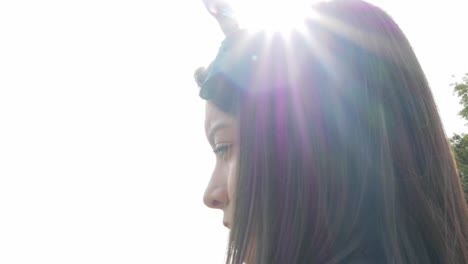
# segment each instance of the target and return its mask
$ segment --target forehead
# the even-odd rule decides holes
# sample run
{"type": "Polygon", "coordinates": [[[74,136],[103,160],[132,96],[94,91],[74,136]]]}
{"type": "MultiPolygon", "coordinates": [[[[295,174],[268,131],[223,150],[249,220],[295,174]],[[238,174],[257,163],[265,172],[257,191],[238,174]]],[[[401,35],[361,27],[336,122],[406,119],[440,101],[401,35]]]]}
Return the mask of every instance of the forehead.
{"type": "Polygon", "coordinates": [[[220,125],[234,126],[237,120],[234,115],[228,114],[222,111],[212,103],[209,101],[207,101],[205,107],[205,130],[208,134],[215,126],[220,125]]]}

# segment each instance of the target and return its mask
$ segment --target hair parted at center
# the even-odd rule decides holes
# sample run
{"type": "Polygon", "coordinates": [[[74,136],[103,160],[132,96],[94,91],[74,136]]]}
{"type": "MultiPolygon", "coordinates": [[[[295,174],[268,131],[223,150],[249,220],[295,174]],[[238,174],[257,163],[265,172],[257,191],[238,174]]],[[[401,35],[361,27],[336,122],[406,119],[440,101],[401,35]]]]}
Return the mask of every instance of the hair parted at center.
{"type": "Polygon", "coordinates": [[[317,4],[310,8],[320,17],[305,20],[306,31],[294,32],[287,38],[278,34],[229,34],[216,59],[208,69],[197,71],[196,76],[204,99],[211,101],[222,110],[239,118],[239,164],[234,203],[235,207],[226,263],[242,264],[247,258],[257,264],[290,263],[423,263],[468,263],[468,210],[454,161],[428,82],[407,38],[392,18],[379,8],[359,0],[340,1],[336,0],[317,4]]]}

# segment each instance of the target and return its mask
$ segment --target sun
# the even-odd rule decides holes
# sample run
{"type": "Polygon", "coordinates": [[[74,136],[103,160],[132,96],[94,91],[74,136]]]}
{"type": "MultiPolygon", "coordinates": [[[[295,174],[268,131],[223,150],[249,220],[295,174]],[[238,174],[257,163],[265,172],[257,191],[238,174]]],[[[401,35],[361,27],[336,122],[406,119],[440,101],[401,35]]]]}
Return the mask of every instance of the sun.
{"type": "Polygon", "coordinates": [[[284,33],[285,34],[301,28],[306,17],[313,17],[313,12],[311,5],[318,0],[236,0],[229,1],[235,11],[236,17],[241,27],[250,30],[264,30],[284,33]]]}
{"type": "Polygon", "coordinates": [[[329,0],[203,0],[208,10],[212,15],[229,17],[233,21],[242,28],[251,31],[263,31],[272,32],[289,33],[294,30],[302,30],[306,19],[319,19],[318,14],[314,11],[313,4],[317,2],[324,2],[329,0]]]}

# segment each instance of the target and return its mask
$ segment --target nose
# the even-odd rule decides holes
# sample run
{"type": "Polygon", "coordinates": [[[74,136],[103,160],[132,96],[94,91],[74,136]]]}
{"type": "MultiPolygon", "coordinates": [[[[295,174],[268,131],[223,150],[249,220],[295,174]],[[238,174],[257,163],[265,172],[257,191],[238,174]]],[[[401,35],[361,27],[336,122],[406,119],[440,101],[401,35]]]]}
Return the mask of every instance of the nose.
{"type": "Polygon", "coordinates": [[[205,205],[210,208],[217,209],[223,209],[227,206],[229,201],[227,191],[225,186],[223,185],[213,184],[213,182],[210,182],[205,191],[203,199],[205,205]]]}

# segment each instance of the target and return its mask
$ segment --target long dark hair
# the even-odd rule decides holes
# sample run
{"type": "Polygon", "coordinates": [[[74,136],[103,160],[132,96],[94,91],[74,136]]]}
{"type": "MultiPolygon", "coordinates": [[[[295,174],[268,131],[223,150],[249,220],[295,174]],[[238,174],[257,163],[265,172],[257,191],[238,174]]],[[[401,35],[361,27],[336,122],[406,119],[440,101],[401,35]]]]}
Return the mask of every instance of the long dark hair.
{"type": "MultiPolygon", "coordinates": [[[[235,96],[236,111],[240,124],[240,151],[234,215],[228,248],[227,263],[241,263],[247,259],[254,263],[266,264],[279,263],[350,263],[354,261],[368,261],[372,263],[468,263],[468,210],[454,162],[429,85],[408,41],[400,29],[388,15],[377,7],[361,1],[337,1],[323,2],[313,8],[318,17],[306,21],[307,31],[291,35],[288,39],[270,34],[268,44],[262,52],[265,56],[263,64],[272,69],[256,73],[251,81],[252,85],[235,96]]],[[[213,98],[218,107],[224,104],[213,98]]],[[[231,85],[228,89],[240,89],[231,85]]]]}

